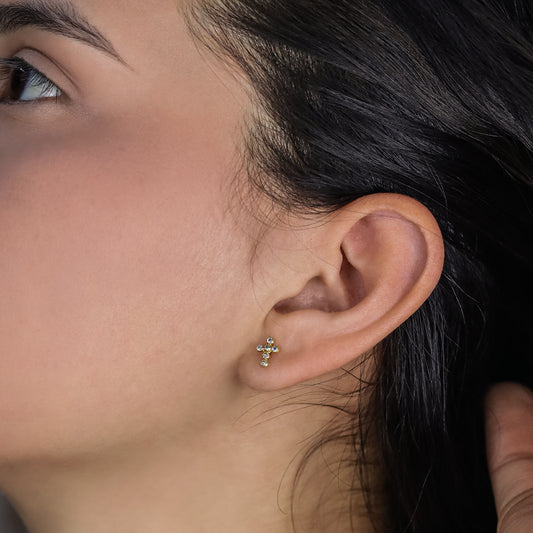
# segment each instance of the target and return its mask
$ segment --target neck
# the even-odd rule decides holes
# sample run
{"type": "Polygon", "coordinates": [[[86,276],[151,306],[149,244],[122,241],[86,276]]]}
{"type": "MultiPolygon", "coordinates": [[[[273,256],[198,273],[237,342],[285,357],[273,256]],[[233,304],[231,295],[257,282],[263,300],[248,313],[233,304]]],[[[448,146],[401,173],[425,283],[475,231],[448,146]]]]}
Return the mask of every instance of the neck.
{"type": "MultiPolygon", "coordinates": [[[[292,481],[302,457],[297,452],[305,452],[312,443],[308,438],[315,437],[331,414],[324,408],[293,408],[284,413],[270,412],[252,421],[250,414],[232,420],[222,417],[219,425],[195,434],[141,443],[98,455],[64,462],[40,460],[12,465],[0,469],[0,486],[21,516],[31,533],[96,533],[112,531],[142,532],[187,531],[219,531],[223,533],[289,533],[293,531],[291,513],[292,481]]],[[[301,483],[304,498],[298,498],[295,517],[297,524],[302,531],[352,531],[348,527],[350,518],[347,513],[349,493],[339,476],[338,467],[324,464],[324,455],[318,452],[319,461],[310,461],[301,483]],[[328,527],[316,527],[316,506],[321,505],[328,527]]],[[[363,516],[355,519],[358,533],[366,531],[369,526],[363,516]]],[[[340,451],[331,449],[331,456],[341,456],[340,451]]],[[[347,473],[352,478],[354,468],[352,464],[347,473]]]]}

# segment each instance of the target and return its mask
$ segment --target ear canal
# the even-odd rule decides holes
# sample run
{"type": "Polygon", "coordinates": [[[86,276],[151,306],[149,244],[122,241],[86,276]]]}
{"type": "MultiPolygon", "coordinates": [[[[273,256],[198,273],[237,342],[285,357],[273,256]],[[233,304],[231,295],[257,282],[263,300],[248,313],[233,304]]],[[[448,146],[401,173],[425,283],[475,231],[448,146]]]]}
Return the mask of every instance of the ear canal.
{"type": "Polygon", "coordinates": [[[311,279],[299,294],[281,301],[275,305],[274,310],[281,314],[285,314],[304,309],[314,309],[330,313],[344,311],[352,307],[362,300],[365,294],[363,279],[358,270],[354,268],[347,259],[344,253],[342,253],[342,262],[337,279],[328,283],[323,277],[317,276],[311,279]]]}

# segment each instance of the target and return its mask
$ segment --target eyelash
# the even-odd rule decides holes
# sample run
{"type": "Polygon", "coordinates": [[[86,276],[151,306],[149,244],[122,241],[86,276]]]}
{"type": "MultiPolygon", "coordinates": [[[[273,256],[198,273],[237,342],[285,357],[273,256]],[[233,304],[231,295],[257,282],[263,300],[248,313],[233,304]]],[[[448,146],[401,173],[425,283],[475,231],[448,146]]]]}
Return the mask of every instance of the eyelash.
{"type": "MultiPolygon", "coordinates": [[[[56,102],[59,100],[63,92],[60,88],[41,72],[23,59],[18,57],[0,58],[0,104],[13,105],[31,104],[43,100],[52,100],[56,102]],[[24,76],[23,83],[26,88],[28,85],[41,86],[40,93],[30,100],[21,100],[14,98],[7,98],[3,97],[3,92],[13,90],[12,84],[13,82],[12,77],[15,73],[24,76]],[[45,96],[54,92],[58,93],[54,96],[45,96]]],[[[19,98],[25,93],[22,93],[17,97],[19,98]]]]}

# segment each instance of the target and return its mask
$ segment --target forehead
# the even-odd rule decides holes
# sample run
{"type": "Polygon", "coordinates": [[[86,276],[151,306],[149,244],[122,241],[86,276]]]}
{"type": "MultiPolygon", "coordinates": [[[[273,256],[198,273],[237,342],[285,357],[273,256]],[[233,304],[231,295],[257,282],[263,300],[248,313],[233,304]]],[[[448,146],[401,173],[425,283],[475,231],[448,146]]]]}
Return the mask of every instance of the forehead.
{"type": "Polygon", "coordinates": [[[4,32],[24,27],[39,27],[53,32],[53,26],[71,29],[76,33],[76,26],[98,35],[101,41],[110,41],[112,45],[125,59],[130,58],[133,62],[165,55],[182,55],[191,43],[179,8],[183,4],[178,0],[106,0],[0,0],[0,28],[4,32]]]}
{"type": "Polygon", "coordinates": [[[182,63],[192,52],[193,45],[175,0],[72,0],[88,18],[113,40],[113,44],[126,61],[130,64],[178,59],[182,63]]]}

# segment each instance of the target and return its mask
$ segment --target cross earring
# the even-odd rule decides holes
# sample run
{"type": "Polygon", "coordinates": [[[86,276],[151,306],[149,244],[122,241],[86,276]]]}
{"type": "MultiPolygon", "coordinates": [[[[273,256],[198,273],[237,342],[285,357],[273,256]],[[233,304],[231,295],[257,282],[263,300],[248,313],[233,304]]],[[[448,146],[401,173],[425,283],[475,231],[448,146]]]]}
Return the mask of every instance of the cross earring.
{"type": "Polygon", "coordinates": [[[269,365],[271,354],[279,352],[279,346],[274,345],[274,341],[272,337],[268,337],[266,341],[266,345],[257,345],[257,351],[262,353],[262,360],[259,364],[263,367],[268,367],[269,365]]]}

